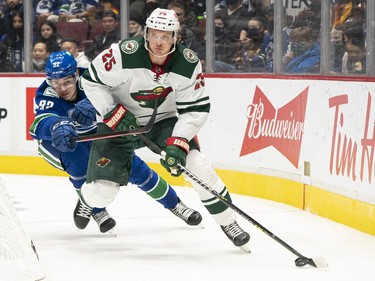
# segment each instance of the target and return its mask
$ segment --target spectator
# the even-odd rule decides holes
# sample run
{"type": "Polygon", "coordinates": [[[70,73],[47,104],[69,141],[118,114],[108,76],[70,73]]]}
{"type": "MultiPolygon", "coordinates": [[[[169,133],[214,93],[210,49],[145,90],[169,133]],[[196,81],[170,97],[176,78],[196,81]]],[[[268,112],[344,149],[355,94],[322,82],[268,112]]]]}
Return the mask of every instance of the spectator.
{"type": "Polygon", "coordinates": [[[134,12],[130,14],[129,21],[129,37],[143,37],[144,31],[144,21],[141,15],[134,12]]]}
{"type": "Polygon", "coordinates": [[[364,62],[361,62],[362,66],[362,70],[357,63],[357,67],[353,67],[353,60],[358,59],[362,59],[360,53],[365,50],[365,33],[364,29],[362,25],[358,25],[350,22],[345,24],[343,34],[343,41],[345,45],[345,49],[346,51],[343,56],[342,61],[342,74],[349,74],[350,72],[356,74],[361,74],[364,70],[363,68],[364,62]],[[349,60],[349,51],[351,53],[351,57],[349,60]]]}
{"type": "Polygon", "coordinates": [[[347,61],[346,65],[347,73],[353,75],[362,75],[366,74],[366,50],[364,45],[362,44],[357,45],[353,44],[348,44],[346,47],[347,57],[347,61]]]}
{"type": "MultiPolygon", "coordinates": [[[[263,43],[264,51],[266,58],[267,63],[266,68],[266,72],[273,72],[274,56],[274,38],[273,34],[274,22],[274,4],[272,3],[269,7],[267,17],[267,26],[266,26],[268,38],[264,39],[263,43]]],[[[283,21],[282,26],[282,47],[283,53],[286,53],[287,51],[290,40],[290,34],[293,30],[292,25],[293,21],[293,17],[288,15],[285,8],[283,7],[282,17],[283,21]]]]}
{"type": "Polygon", "coordinates": [[[159,3],[158,2],[146,1],[145,5],[142,11],[142,15],[143,19],[147,19],[152,12],[153,11],[157,8],[159,8],[161,7],[159,3]]]}
{"type": "Polygon", "coordinates": [[[19,13],[23,14],[23,4],[22,0],[6,0],[6,3],[4,7],[2,13],[3,11],[4,22],[5,26],[9,26],[11,24],[13,16],[15,13],[19,13]]]}
{"type": "Polygon", "coordinates": [[[248,21],[250,17],[247,10],[243,4],[242,0],[225,0],[226,6],[222,7],[221,5],[217,12],[223,19],[225,23],[226,29],[226,35],[232,42],[236,42],[240,39],[240,31],[246,29],[248,21]]]}
{"type": "Polygon", "coordinates": [[[34,43],[33,50],[33,60],[32,58],[33,66],[33,72],[36,73],[40,73],[44,72],[45,67],[47,59],[51,52],[48,45],[43,41],[39,40],[34,43]]]}
{"type": "Polygon", "coordinates": [[[71,53],[74,57],[77,63],[77,66],[82,68],[86,68],[90,65],[90,61],[83,51],[79,51],[78,47],[78,43],[75,39],[71,38],[66,38],[61,41],[61,50],[65,50],[71,53]]]}
{"type": "Polygon", "coordinates": [[[271,39],[270,40],[270,36],[266,31],[264,25],[264,18],[256,17],[251,17],[248,22],[247,27],[245,30],[241,30],[240,36],[240,40],[242,43],[246,43],[251,42],[256,45],[260,49],[264,52],[265,47],[264,40],[268,43],[271,39]]]}
{"type": "Polygon", "coordinates": [[[168,5],[168,9],[174,10],[178,18],[178,20],[180,24],[180,28],[178,33],[177,42],[182,44],[188,48],[192,50],[198,54],[198,57],[202,55],[204,49],[201,43],[200,43],[195,35],[192,30],[190,30],[188,26],[184,24],[185,15],[186,9],[185,5],[180,2],[176,1],[174,2],[170,2],[168,5]]]}
{"type": "Polygon", "coordinates": [[[310,0],[310,4],[307,5],[307,8],[298,13],[297,17],[294,22],[293,24],[293,28],[302,27],[310,27],[313,31],[313,37],[315,41],[319,41],[320,39],[320,33],[321,11],[321,0],[310,0]]]}
{"type": "Polygon", "coordinates": [[[336,25],[336,29],[334,27],[330,33],[330,66],[331,74],[337,74],[342,72],[342,60],[345,52],[345,48],[343,40],[343,26],[341,25],[336,25]]]}
{"type": "Polygon", "coordinates": [[[58,10],[62,3],[62,0],[34,0],[33,2],[33,6],[35,10],[35,14],[36,24],[35,28],[38,30],[43,22],[45,22],[47,19],[51,21],[56,22],[58,21],[58,10]]]}
{"type": "Polygon", "coordinates": [[[243,47],[242,53],[243,55],[242,60],[239,62],[243,64],[239,68],[247,72],[264,72],[267,64],[265,50],[269,43],[272,39],[270,35],[265,32],[264,24],[263,23],[264,19],[259,17],[252,17],[248,22],[247,30],[242,30],[240,40],[243,47]]]}
{"type": "Polygon", "coordinates": [[[184,11],[183,15],[181,14],[177,14],[180,23],[185,25],[194,33],[197,38],[199,38],[200,34],[200,30],[198,22],[198,18],[194,8],[194,3],[193,5],[192,1],[186,0],[172,0],[168,3],[175,3],[181,6],[183,6],[184,11]]]}
{"type": "Polygon", "coordinates": [[[229,38],[226,36],[225,29],[226,29],[224,21],[220,15],[216,14],[215,17],[215,51],[214,72],[232,72],[237,71],[237,68],[234,64],[234,57],[237,52],[238,44],[231,42],[229,38]]]}
{"type": "Polygon", "coordinates": [[[98,8],[99,8],[99,4],[98,0],[63,0],[62,4],[59,10],[59,15],[60,21],[76,21],[91,20],[94,18],[98,8]]]}
{"type": "Polygon", "coordinates": [[[46,20],[41,24],[37,40],[42,40],[46,42],[49,46],[49,48],[51,52],[55,52],[60,50],[61,43],[62,37],[58,34],[56,26],[54,22],[49,20],[46,20]]]}
{"type": "Polygon", "coordinates": [[[12,62],[8,59],[7,58],[7,52],[8,48],[7,45],[2,42],[0,42],[0,71],[1,73],[6,72],[14,72],[16,71],[14,66],[12,62]]]}
{"type": "Polygon", "coordinates": [[[354,6],[353,5],[352,12],[350,18],[346,21],[357,25],[364,25],[365,23],[365,15],[364,6],[362,3],[354,6]]]}
{"type": "Polygon", "coordinates": [[[264,17],[264,19],[267,15],[267,12],[268,8],[262,3],[265,1],[261,0],[249,0],[247,1],[243,1],[248,3],[245,4],[245,7],[246,5],[249,12],[249,16],[252,17],[264,17]]]}
{"type": "Polygon", "coordinates": [[[3,7],[5,6],[5,2],[4,4],[0,4],[1,5],[0,8],[0,37],[5,34],[7,30],[6,31],[6,27],[3,11],[3,7]]]}
{"type": "Polygon", "coordinates": [[[11,21],[7,29],[7,33],[2,36],[1,41],[5,43],[8,47],[7,58],[12,63],[18,73],[23,71],[24,55],[24,35],[23,16],[22,12],[14,12],[11,17],[11,21]]]}
{"type": "Polygon", "coordinates": [[[134,12],[138,14],[141,14],[144,8],[145,4],[146,1],[144,0],[132,0],[134,1],[129,1],[131,2],[129,6],[130,11],[134,12]]]}
{"type": "Polygon", "coordinates": [[[284,72],[289,73],[315,73],[319,72],[320,60],[320,45],[314,41],[313,36],[313,32],[312,28],[308,27],[297,27],[292,31],[291,36],[291,41],[290,48],[284,56],[283,61],[285,65],[284,72]]]}
{"type": "Polygon", "coordinates": [[[352,0],[341,0],[335,4],[334,19],[333,28],[334,28],[339,24],[343,25],[350,17],[352,13],[352,11],[353,5],[352,0]]]}
{"type": "Polygon", "coordinates": [[[85,47],[85,52],[87,57],[91,60],[97,56],[100,52],[110,47],[111,44],[117,42],[121,39],[118,18],[116,14],[112,10],[108,10],[103,13],[102,22],[104,30],[102,34],[95,36],[94,40],[92,45],[85,47]]]}
{"type": "Polygon", "coordinates": [[[97,14],[100,19],[103,17],[103,13],[106,11],[111,10],[117,15],[121,14],[120,13],[120,0],[102,0],[104,1],[99,1],[101,2],[100,6],[100,10],[97,14]]]}

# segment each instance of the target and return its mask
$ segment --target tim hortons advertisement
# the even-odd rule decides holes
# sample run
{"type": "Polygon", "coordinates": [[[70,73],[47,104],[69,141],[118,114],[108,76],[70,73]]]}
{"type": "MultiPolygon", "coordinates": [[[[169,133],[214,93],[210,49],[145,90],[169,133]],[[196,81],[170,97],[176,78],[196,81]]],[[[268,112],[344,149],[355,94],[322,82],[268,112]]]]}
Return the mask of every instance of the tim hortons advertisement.
{"type": "Polygon", "coordinates": [[[212,112],[204,130],[199,136],[204,153],[217,165],[222,168],[239,170],[283,177],[302,181],[308,179],[307,183],[371,203],[375,203],[375,89],[373,83],[336,81],[302,80],[244,79],[224,79],[207,80],[207,87],[211,94],[212,112]]]}

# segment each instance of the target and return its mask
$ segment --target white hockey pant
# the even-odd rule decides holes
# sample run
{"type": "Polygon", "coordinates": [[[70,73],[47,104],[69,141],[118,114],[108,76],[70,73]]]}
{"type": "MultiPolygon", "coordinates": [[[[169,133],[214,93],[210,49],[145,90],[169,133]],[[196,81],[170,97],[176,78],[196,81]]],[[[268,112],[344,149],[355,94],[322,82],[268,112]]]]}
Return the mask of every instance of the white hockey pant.
{"type": "Polygon", "coordinates": [[[118,184],[114,182],[106,180],[97,180],[90,183],[86,183],[82,186],[81,190],[81,194],[82,198],[87,205],[93,208],[104,208],[108,206],[115,198],[120,189],[118,184]]]}
{"type": "MultiPolygon", "coordinates": [[[[226,192],[228,192],[225,185],[216,173],[211,165],[202,153],[195,149],[190,151],[186,160],[186,168],[189,170],[201,180],[217,192],[225,196],[226,192]]],[[[218,199],[199,184],[184,174],[185,179],[192,184],[195,189],[200,197],[201,201],[211,201],[206,204],[214,204],[221,200],[218,199]],[[214,198],[214,200],[209,200],[214,198]]],[[[233,222],[236,218],[236,214],[231,208],[226,208],[226,210],[220,213],[212,215],[216,222],[220,225],[227,225],[233,222]]]]}

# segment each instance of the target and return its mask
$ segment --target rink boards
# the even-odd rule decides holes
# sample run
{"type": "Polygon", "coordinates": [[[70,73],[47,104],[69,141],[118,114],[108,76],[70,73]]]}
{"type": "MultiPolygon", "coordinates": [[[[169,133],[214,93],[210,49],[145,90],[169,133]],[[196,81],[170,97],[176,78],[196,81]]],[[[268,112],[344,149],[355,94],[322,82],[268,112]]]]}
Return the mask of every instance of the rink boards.
{"type": "MultiPolygon", "coordinates": [[[[375,173],[375,94],[374,83],[368,78],[347,78],[341,81],[336,77],[303,77],[247,76],[207,75],[205,85],[210,92],[211,106],[211,114],[206,124],[198,136],[203,152],[210,160],[230,190],[236,193],[269,199],[291,205],[347,225],[365,232],[375,235],[375,191],[374,183],[375,173]]],[[[37,85],[44,80],[42,76],[15,76],[9,77],[0,77],[0,85],[2,89],[0,104],[0,132],[0,173],[12,173],[54,175],[67,175],[51,167],[36,155],[36,144],[27,133],[27,128],[31,124],[35,107],[33,99],[37,85]]],[[[183,185],[188,184],[181,178],[177,179],[169,176],[158,163],[158,157],[145,149],[138,152],[147,162],[173,185],[183,185]]]]}

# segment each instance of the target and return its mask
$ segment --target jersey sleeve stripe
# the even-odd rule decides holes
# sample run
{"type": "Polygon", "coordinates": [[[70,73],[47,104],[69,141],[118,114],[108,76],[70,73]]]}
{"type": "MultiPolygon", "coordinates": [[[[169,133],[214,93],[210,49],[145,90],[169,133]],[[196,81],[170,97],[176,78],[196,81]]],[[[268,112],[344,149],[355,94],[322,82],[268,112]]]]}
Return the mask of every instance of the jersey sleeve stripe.
{"type": "Polygon", "coordinates": [[[201,103],[205,101],[209,101],[209,97],[205,97],[194,101],[184,102],[176,102],[177,106],[189,105],[193,104],[197,104],[201,103]]]}
{"type": "Polygon", "coordinates": [[[189,112],[204,112],[209,113],[210,108],[210,104],[204,104],[206,105],[201,105],[188,107],[181,109],[179,107],[178,112],[180,114],[181,114],[189,112]]]}
{"type": "Polygon", "coordinates": [[[29,133],[35,138],[36,136],[36,132],[38,124],[44,119],[46,118],[53,117],[59,117],[58,115],[49,113],[44,113],[46,114],[43,114],[36,116],[32,124],[29,129],[29,133]]]}
{"type": "Polygon", "coordinates": [[[97,73],[97,71],[93,65],[94,64],[90,64],[89,68],[84,73],[82,76],[83,76],[83,78],[91,82],[98,83],[105,85],[100,79],[97,73]],[[93,78],[92,76],[94,76],[94,80],[93,78]]]}

